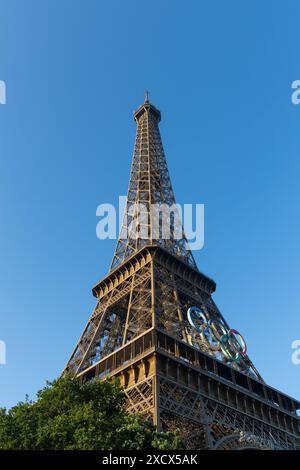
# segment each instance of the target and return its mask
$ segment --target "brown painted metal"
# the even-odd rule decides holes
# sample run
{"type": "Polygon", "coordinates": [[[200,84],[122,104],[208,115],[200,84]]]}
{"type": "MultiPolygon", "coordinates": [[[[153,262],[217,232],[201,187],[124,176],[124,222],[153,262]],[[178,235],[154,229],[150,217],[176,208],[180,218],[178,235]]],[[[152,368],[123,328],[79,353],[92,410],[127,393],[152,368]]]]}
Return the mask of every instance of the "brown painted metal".
{"type": "MultiPolygon", "coordinates": [[[[248,448],[294,449],[300,447],[299,402],[266,385],[248,356],[239,364],[228,365],[224,358],[218,358],[204,343],[187,321],[186,312],[189,307],[195,305],[206,309],[210,317],[228,325],[212,299],[212,295],[216,287],[215,282],[199,271],[184,235],[182,239],[159,240],[153,237],[153,221],[150,209],[147,221],[148,239],[125,237],[120,236],[108,275],[94,286],[93,293],[97,298],[97,304],[64,370],[73,374],[83,381],[98,377],[118,376],[124,386],[128,400],[128,411],[141,412],[150,417],[160,430],[171,430],[180,429],[189,448],[194,449],[202,448],[221,449],[248,448]]],[[[164,203],[171,207],[175,202],[159,131],[160,111],[150,104],[147,93],[146,100],[134,114],[137,130],[128,194],[127,204],[121,236],[133,219],[129,207],[129,203],[143,203],[148,208],[155,203],[164,203]]]]}

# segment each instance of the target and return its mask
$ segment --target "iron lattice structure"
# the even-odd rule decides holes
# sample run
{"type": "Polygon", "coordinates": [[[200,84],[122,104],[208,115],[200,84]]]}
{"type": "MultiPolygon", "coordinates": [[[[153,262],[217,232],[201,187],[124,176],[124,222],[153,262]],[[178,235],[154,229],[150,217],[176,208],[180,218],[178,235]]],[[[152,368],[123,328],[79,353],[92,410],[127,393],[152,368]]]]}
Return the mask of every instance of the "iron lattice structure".
{"type": "Polygon", "coordinates": [[[300,449],[299,402],[267,385],[247,355],[241,361],[229,363],[227,358],[205,341],[188,322],[186,313],[189,307],[194,306],[204,309],[211,320],[217,319],[223,326],[229,326],[211,297],[216,287],[215,282],[199,271],[183,232],[181,239],[175,236],[178,222],[170,215],[170,239],[161,238],[157,221],[153,216],[151,208],[154,203],[174,207],[175,201],[159,130],[160,112],[146,99],[134,114],[137,130],[124,220],[109,274],[94,286],[93,293],[97,300],[95,308],[64,370],[77,376],[82,382],[98,377],[118,376],[125,388],[129,411],[142,413],[153,420],[159,430],[180,430],[189,449],[234,449],[249,448],[272,449],[300,449]],[[140,230],[135,232],[130,230],[133,225],[140,230]],[[135,211],[140,204],[143,209],[135,211]]]}

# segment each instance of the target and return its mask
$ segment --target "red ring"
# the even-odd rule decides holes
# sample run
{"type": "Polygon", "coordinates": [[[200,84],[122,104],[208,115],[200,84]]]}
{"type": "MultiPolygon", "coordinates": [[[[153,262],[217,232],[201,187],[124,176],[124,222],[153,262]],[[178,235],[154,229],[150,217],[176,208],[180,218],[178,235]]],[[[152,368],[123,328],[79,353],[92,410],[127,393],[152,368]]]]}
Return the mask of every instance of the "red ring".
{"type": "Polygon", "coordinates": [[[230,335],[232,333],[236,334],[234,335],[239,335],[242,339],[244,347],[243,345],[243,351],[239,353],[244,356],[245,356],[247,351],[247,346],[245,340],[241,334],[235,329],[231,329],[228,331],[228,335],[230,335]]]}

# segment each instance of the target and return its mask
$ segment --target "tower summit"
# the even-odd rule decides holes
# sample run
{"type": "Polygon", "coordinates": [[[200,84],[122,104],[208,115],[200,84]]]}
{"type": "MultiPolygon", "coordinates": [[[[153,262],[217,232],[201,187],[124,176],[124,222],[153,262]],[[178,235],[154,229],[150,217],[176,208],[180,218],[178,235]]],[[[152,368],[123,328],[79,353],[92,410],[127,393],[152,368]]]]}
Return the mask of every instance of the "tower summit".
{"type": "Polygon", "coordinates": [[[149,100],[149,93],[145,92],[145,102],[133,113],[137,127],[124,220],[108,275],[94,286],[93,293],[97,300],[95,307],[65,369],[83,382],[95,378],[118,377],[125,388],[128,410],[142,413],[153,420],[159,430],[180,430],[189,449],[236,449],[247,448],[292,449],[300,448],[299,402],[267,385],[249,358],[245,340],[235,329],[230,328],[212,298],[216,283],[199,271],[182,230],[182,238],[175,237],[177,227],[174,218],[170,217],[170,238],[160,238],[160,229],[151,209],[153,205],[174,207],[175,199],[169,175],[159,129],[161,113],[149,100]],[[132,225],[140,230],[132,232],[132,225]]]}
{"type": "Polygon", "coordinates": [[[127,201],[123,224],[112,262],[111,268],[112,270],[144,245],[160,246],[181,259],[193,268],[197,269],[193,256],[190,250],[184,232],[180,239],[176,235],[176,222],[170,216],[170,238],[159,236],[158,220],[152,209],[156,206],[172,208],[176,209],[176,204],[165,156],[158,125],[161,119],[161,112],[149,102],[149,92],[145,92],[145,102],[134,112],[134,119],[137,125],[137,129],[132,162],[127,201]],[[128,228],[139,224],[140,232],[137,237],[136,230],[132,235],[128,228]],[[136,211],[137,207],[141,210],[136,211]]]}

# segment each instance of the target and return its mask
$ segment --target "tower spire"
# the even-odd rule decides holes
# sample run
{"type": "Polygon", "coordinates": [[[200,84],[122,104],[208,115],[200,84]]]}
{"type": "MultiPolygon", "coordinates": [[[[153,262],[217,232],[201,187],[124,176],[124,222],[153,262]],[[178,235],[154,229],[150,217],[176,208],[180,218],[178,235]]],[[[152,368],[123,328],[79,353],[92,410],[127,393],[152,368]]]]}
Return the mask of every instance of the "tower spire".
{"type": "Polygon", "coordinates": [[[181,259],[190,266],[197,270],[195,261],[182,228],[178,206],[176,204],[161,138],[158,124],[161,119],[161,113],[154,105],[149,102],[149,92],[145,91],[145,102],[133,113],[137,126],[127,199],[123,223],[111,266],[111,271],[145,245],[160,246],[181,259]]]}

